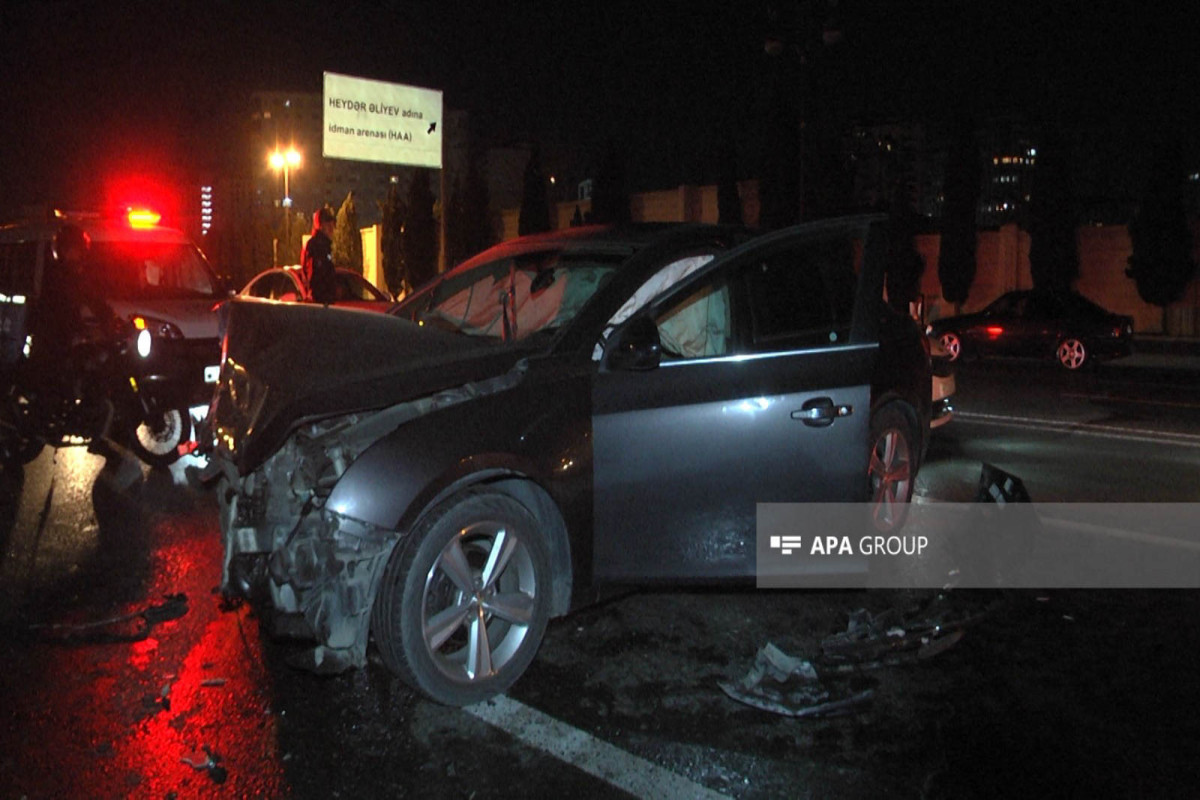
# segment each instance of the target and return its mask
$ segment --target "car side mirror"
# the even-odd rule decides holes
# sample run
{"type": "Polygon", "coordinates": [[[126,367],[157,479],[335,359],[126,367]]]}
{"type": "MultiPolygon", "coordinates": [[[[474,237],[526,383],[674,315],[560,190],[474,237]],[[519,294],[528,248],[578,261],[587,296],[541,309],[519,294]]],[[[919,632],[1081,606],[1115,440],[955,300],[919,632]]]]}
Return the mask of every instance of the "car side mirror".
{"type": "Polygon", "coordinates": [[[606,349],[608,367],[613,370],[645,371],[658,368],[661,358],[661,342],[657,325],[649,316],[639,315],[617,331],[606,349]]]}

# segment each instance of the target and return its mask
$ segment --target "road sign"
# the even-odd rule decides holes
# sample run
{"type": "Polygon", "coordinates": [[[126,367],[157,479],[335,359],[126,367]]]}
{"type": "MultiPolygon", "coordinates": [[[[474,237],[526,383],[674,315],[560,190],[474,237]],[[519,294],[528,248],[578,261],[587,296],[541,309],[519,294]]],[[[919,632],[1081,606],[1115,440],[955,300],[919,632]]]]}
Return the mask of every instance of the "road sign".
{"type": "Polygon", "coordinates": [[[323,153],[325,157],[436,168],[442,167],[443,104],[441,91],[377,81],[324,72],[324,116],[323,153]]]}

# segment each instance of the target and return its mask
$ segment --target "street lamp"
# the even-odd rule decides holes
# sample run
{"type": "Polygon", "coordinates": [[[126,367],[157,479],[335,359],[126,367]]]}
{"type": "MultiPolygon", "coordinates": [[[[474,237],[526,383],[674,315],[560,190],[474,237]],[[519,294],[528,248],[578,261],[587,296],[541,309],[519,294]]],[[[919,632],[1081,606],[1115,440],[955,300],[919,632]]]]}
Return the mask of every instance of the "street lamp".
{"type": "Polygon", "coordinates": [[[269,155],[269,165],[277,171],[282,170],[284,181],[284,193],[282,204],[285,215],[285,250],[290,247],[290,211],[292,204],[290,194],[290,171],[300,165],[301,161],[300,153],[294,148],[289,148],[285,153],[277,149],[269,155]]]}

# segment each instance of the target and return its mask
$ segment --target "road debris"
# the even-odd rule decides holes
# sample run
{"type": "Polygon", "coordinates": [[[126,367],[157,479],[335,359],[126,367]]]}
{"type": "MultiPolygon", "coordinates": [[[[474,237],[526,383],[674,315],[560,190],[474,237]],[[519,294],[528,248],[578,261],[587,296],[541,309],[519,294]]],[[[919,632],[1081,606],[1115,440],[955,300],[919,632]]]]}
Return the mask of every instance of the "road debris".
{"type": "Polygon", "coordinates": [[[228,778],[228,771],[220,765],[222,758],[207,745],[202,745],[206,757],[202,760],[193,760],[187,757],[182,757],[180,761],[198,771],[206,771],[211,779],[216,783],[221,784],[228,778]]]}
{"type": "Polygon", "coordinates": [[[720,686],[725,693],[735,700],[760,709],[788,716],[799,717],[828,716],[850,712],[873,699],[873,689],[834,698],[830,690],[822,685],[814,665],[806,660],[789,656],[771,642],[758,651],[754,667],[740,682],[720,682],[720,686]]]}
{"type": "Polygon", "coordinates": [[[83,623],[32,624],[28,629],[42,634],[52,641],[63,642],[113,643],[118,642],[138,642],[148,638],[151,630],[158,623],[180,618],[188,612],[188,600],[186,594],[178,593],[165,596],[162,602],[131,613],[83,623]]]}
{"type": "Polygon", "coordinates": [[[926,660],[945,651],[962,639],[965,627],[982,618],[988,611],[950,608],[945,592],[941,593],[918,614],[908,617],[895,608],[876,614],[860,609],[851,613],[846,630],[827,637],[822,641],[820,656],[814,660],[791,656],[769,642],[758,651],[754,666],[741,681],[719,683],[722,690],[733,699],[756,708],[792,717],[822,717],[854,712],[874,698],[872,689],[859,691],[834,687],[826,678],[881,667],[926,660]]]}
{"type": "Polygon", "coordinates": [[[927,659],[946,651],[963,638],[965,628],[983,618],[989,610],[953,608],[948,600],[949,594],[942,592],[918,614],[906,616],[893,607],[874,616],[864,608],[851,612],[846,630],[825,638],[822,643],[822,664],[825,671],[854,671],[927,659]]]}

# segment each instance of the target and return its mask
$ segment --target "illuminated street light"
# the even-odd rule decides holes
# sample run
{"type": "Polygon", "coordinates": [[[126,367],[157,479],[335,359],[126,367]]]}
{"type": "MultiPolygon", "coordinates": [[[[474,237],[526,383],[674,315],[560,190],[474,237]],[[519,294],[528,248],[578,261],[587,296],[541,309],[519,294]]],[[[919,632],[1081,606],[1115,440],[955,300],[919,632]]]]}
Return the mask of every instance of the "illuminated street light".
{"type": "Polygon", "coordinates": [[[282,170],[284,181],[284,193],[282,204],[285,214],[285,249],[290,247],[290,209],[292,205],[290,194],[290,171],[301,164],[301,154],[294,148],[289,148],[285,153],[277,149],[269,155],[270,166],[277,171],[282,170]]]}

